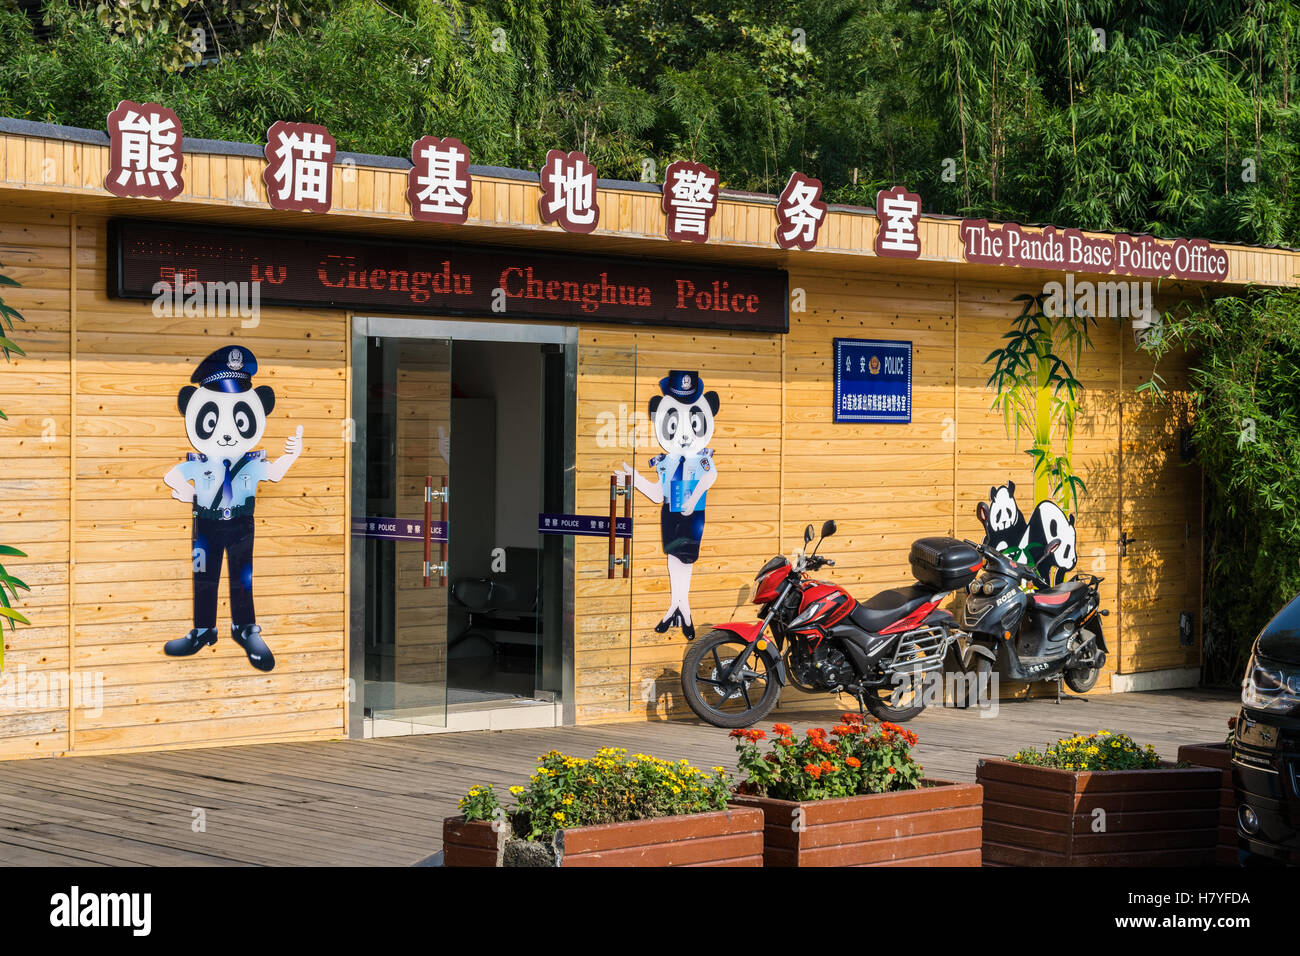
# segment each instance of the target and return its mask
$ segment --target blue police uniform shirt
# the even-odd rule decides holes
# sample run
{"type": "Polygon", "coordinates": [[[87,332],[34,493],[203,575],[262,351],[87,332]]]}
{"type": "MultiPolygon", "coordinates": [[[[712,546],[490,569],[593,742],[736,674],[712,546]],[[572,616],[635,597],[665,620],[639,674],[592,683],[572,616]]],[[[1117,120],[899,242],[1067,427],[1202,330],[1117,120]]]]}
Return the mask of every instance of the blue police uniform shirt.
{"type": "Polygon", "coordinates": [[[194,507],[194,516],[221,520],[252,513],[258,483],[267,478],[267,461],[265,451],[248,452],[241,460],[232,462],[229,493],[223,487],[225,472],[224,461],[212,459],[197,453],[188,453],[186,461],[178,466],[183,476],[192,482],[197,491],[194,507]]]}
{"type": "MultiPolygon", "coordinates": [[[[658,455],[651,459],[650,465],[656,469],[666,505],[671,512],[678,513],[683,511],[686,501],[694,491],[702,477],[713,468],[711,461],[712,449],[705,448],[700,455],[658,455]]],[[[701,495],[694,507],[697,513],[706,507],[707,492],[701,495]]]]}

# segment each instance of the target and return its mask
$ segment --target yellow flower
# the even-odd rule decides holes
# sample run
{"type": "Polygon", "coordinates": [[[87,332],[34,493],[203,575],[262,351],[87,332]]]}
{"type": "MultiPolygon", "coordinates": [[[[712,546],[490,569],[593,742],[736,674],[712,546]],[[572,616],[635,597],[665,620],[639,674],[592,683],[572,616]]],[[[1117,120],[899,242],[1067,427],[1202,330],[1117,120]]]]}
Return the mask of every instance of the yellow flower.
{"type": "Polygon", "coordinates": [[[553,819],[559,822],[564,822],[565,818],[565,813],[558,811],[553,814],[553,819]]]}
{"type": "Polygon", "coordinates": [[[517,796],[523,793],[525,788],[521,786],[513,786],[509,788],[509,792],[513,795],[517,796]]]}

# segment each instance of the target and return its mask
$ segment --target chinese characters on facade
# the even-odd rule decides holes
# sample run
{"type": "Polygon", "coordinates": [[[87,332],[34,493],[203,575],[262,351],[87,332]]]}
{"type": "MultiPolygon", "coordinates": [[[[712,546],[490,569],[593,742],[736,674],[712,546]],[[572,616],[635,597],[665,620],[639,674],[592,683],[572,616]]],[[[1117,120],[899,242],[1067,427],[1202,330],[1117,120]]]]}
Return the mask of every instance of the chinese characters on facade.
{"type": "Polygon", "coordinates": [[[183,190],[182,169],[182,124],[175,112],[156,103],[141,104],[124,99],[108,116],[108,131],[110,138],[110,163],[104,187],[116,196],[171,200],[183,190]]]}
{"type": "Polygon", "coordinates": [[[467,222],[472,194],[472,181],[468,148],[457,138],[426,136],[413,143],[411,154],[413,166],[409,173],[407,195],[412,217],[416,220],[458,225],[467,222]]]}
{"type": "Polygon", "coordinates": [[[541,196],[538,202],[539,213],[543,222],[558,224],[564,231],[583,234],[593,232],[599,220],[599,209],[596,199],[596,172],[586,155],[579,151],[567,152],[553,149],[548,152],[540,176],[541,196]]]}
{"type": "MultiPolygon", "coordinates": [[[[160,105],[123,100],[108,116],[110,166],[103,185],[118,197],[173,199],[184,190],[181,121],[175,112],[160,105]]],[[[337,142],[323,125],[277,120],[268,131],[263,176],[269,204],[274,209],[324,213],[332,208],[337,142]]],[[[412,220],[455,225],[467,223],[474,192],[470,151],[460,139],[430,135],[413,142],[406,194],[412,220]]],[[[589,234],[600,224],[597,170],[583,151],[550,150],[540,171],[538,207],[540,220],[572,233],[589,234]]],[[[704,164],[678,160],[667,166],[661,199],[665,235],[670,241],[703,243],[709,240],[712,220],[718,209],[722,181],[719,172],[704,164]]],[[[776,200],[774,241],[780,249],[809,251],[816,247],[828,214],[821,181],[796,170],[776,200]]],[[[897,186],[877,193],[875,251],[878,256],[919,258],[921,197],[897,186]]]]}
{"type": "Polygon", "coordinates": [[[271,208],[321,213],[329,212],[332,204],[333,168],[337,142],[324,126],[313,124],[278,121],[270,127],[264,152],[267,162],[263,175],[271,208]]]}
{"type": "Polygon", "coordinates": [[[921,199],[918,194],[906,192],[904,188],[896,186],[889,190],[881,190],[877,196],[877,211],[878,229],[875,242],[876,255],[888,257],[919,258],[921,250],[919,231],[919,223],[921,212],[921,199]]]}

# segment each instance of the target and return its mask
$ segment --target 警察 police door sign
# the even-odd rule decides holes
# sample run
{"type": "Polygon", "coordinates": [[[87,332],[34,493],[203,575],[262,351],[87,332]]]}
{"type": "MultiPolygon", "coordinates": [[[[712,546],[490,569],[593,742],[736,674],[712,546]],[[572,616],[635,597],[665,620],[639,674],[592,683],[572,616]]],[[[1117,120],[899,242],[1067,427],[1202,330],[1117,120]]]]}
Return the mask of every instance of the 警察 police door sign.
{"type": "Polygon", "coordinates": [[[912,407],[912,342],[838,338],[833,339],[835,362],[834,387],[834,422],[897,423],[910,423],[912,407]]]}

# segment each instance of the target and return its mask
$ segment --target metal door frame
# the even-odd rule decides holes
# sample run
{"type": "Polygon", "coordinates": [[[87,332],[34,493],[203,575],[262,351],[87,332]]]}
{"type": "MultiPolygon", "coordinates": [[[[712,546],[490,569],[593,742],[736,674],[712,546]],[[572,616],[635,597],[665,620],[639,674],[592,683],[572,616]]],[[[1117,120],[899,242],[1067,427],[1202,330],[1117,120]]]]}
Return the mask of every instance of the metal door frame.
{"type": "MultiPolygon", "coordinates": [[[[350,516],[364,515],[366,504],[366,460],[367,340],[371,338],[431,338],[560,345],[565,355],[563,460],[564,464],[563,491],[565,512],[572,513],[575,506],[577,328],[572,326],[351,315],[350,396],[351,420],[350,516]]],[[[365,667],[364,614],[365,548],[354,548],[351,527],[346,529],[350,578],[348,628],[347,731],[350,738],[360,738],[364,735],[363,696],[365,667]]],[[[562,720],[565,725],[574,724],[576,715],[574,663],[574,538],[563,537],[562,652],[562,720]]]]}

